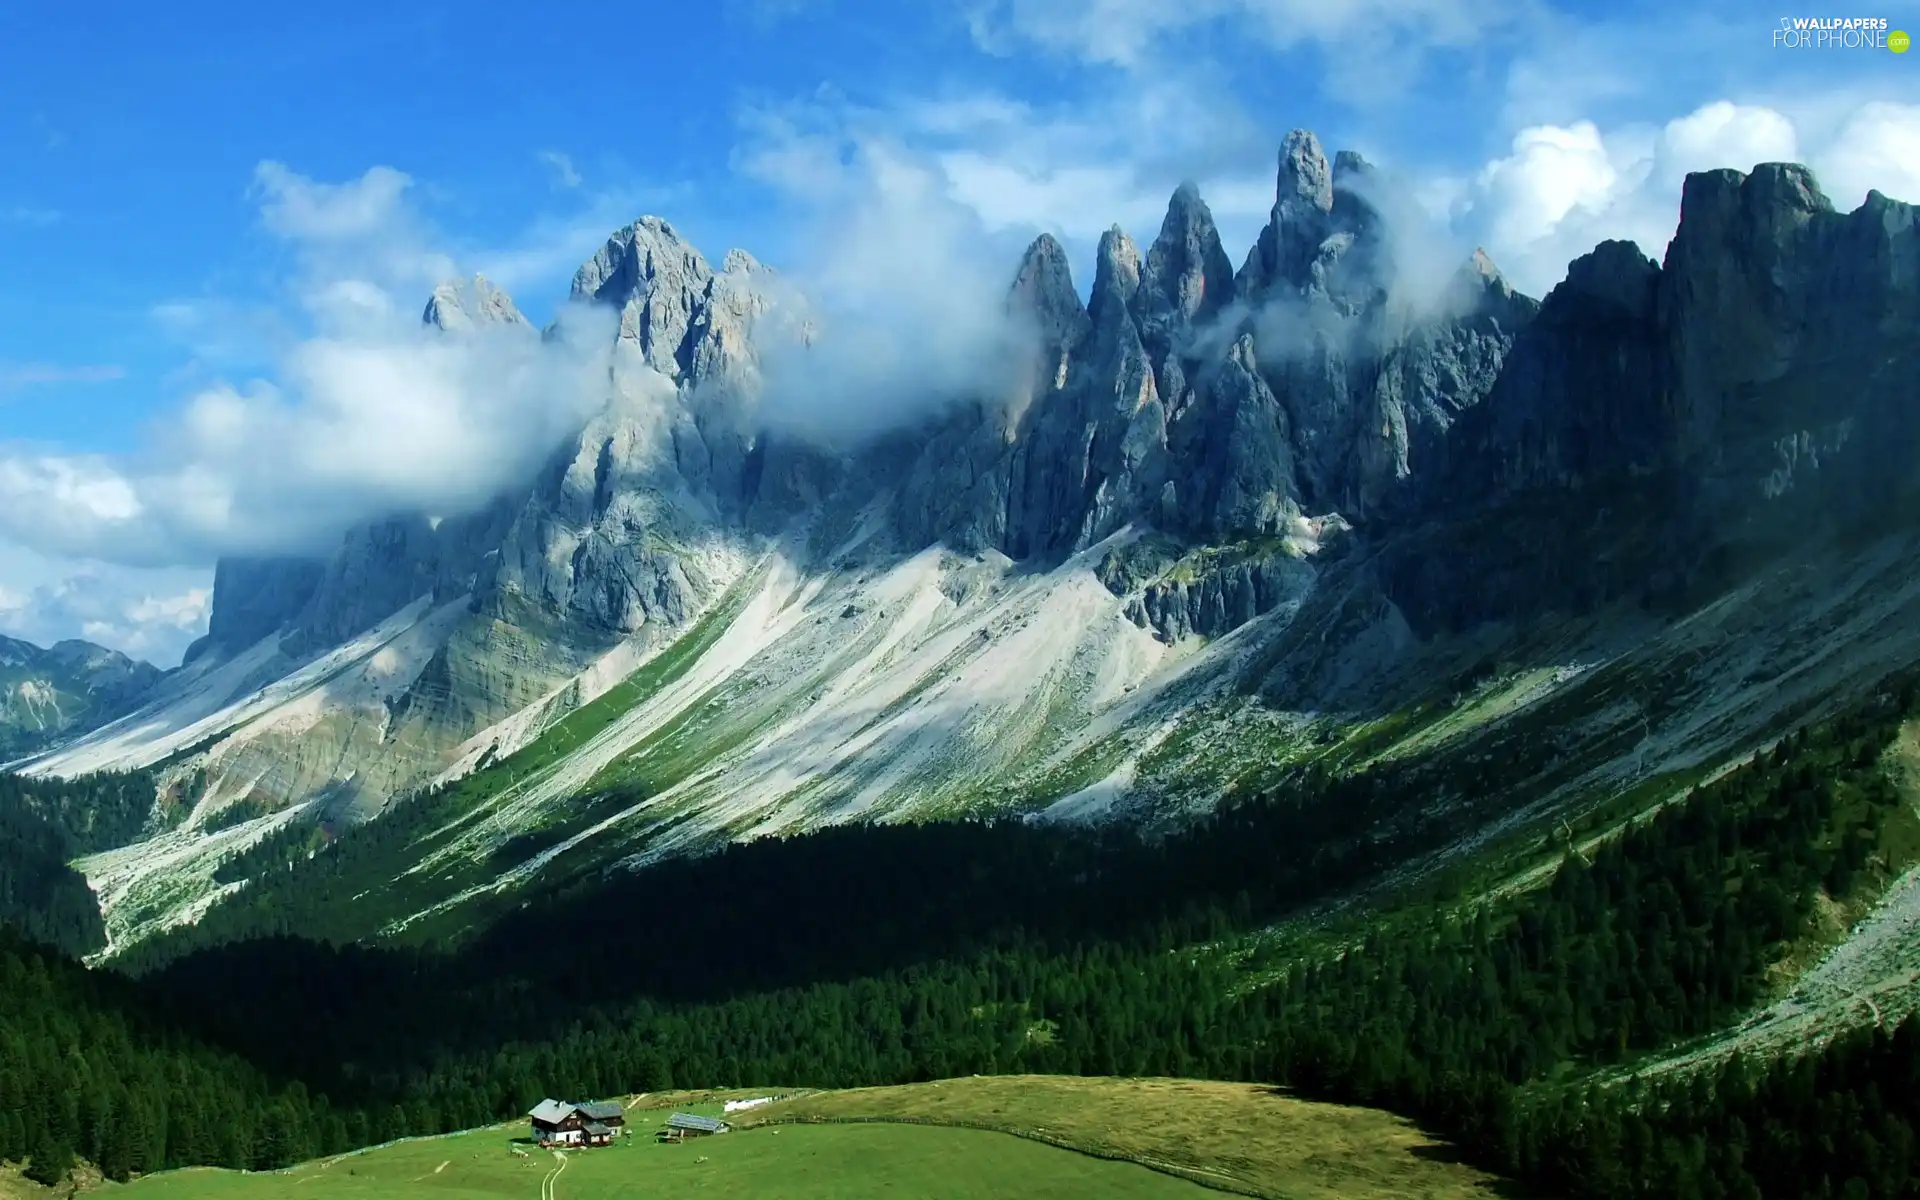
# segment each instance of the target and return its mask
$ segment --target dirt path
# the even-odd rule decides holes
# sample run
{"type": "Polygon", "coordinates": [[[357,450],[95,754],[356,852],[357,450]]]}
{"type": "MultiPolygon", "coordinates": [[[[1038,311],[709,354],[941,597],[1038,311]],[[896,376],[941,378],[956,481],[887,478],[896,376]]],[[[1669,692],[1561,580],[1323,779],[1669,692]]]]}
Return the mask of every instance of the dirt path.
{"type": "Polygon", "coordinates": [[[557,1180],[566,1168],[568,1161],[566,1154],[562,1151],[554,1150],[553,1155],[559,1164],[541,1180],[541,1200],[557,1200],[557,1180]]]}

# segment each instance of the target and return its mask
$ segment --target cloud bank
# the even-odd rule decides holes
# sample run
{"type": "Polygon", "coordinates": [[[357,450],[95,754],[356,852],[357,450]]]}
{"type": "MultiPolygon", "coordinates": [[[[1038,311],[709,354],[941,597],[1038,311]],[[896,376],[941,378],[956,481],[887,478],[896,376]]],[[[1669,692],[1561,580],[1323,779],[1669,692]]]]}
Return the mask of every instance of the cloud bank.
{"type": "Polygon", "coordinates": [[[174,665],[194,638],[205,632],[211,605],[211,585],[207,573],[196,570],[138,570],[97,563],[75,564],[17,552],[8,556],[6,579],[0,582],[0,633],[44,646],[76,636],[164,666],[174,665]]]}
{"type": "Polygon", "coordinates": [[[317,182],[270,161],[256,172],[253,190],[263,226],[292,252],[293,269],[278,311],[259,315],[200,305],[174,305],[163,314],[190,332],[258,347],[269,377],[205,383],[156,424],[143,452],[126,458],[65,454],[16,446],[0,451],[0,537],[40,551],[140,566],[200,565],[223,553],[323,548],[355,521],[396,511],[456,512],[482,503],[505,486],[523,481],[604,397],[606,333],[583,313],[562,320],[562,337],[545,342],[526,327],[491,327],[453,338],[421,325],[420,308],[434,284],[460,271],[408,202],[409,177],[382,166],[344,183],[317,182]]]}
{"type": "Polygon", "coordinates": [[[1469,175],[1434,179],[1427,187],[1435,206],[1454,227],[1476,237],[1519,289],[1539,297],[1564,277],[1567,264],[1605,238],[1633,240],[1650,256],[1659,260],[1678,223],[1681,186],[1689,172],[1727,167],[1745,171],[1764,161],[1801,161],[1810,166],[1837,209],[1852,210],[1873,188],[1901,200],[1920,201],[1920,106],[1873,100],[1853,107],[1837,121],[1820,122],[1769,107],[1718,100],[1659,126],[1631,125],[1604,130],[1591,121],[1528,127],[1515,134],[1509,152],[1469,175]]]}
{"type": "Polygon", "coordinates": [[[965,396],[1003,392],[1015,382],[1025,361],[1028,334],[1007,315],[1005,300],[1024,235],[989,230],[971,210],[947,197],[940,174],[882,138],[854,136],[839,144],[790,136],[760,145],[742,167],[796,197],[804,211],[795,260],[782,268],[782,306],[805,315],[786,329],[806,335],[762,339],[759,420],[769,428],[827,443],[844,443],[917,420],[965,396]]]}

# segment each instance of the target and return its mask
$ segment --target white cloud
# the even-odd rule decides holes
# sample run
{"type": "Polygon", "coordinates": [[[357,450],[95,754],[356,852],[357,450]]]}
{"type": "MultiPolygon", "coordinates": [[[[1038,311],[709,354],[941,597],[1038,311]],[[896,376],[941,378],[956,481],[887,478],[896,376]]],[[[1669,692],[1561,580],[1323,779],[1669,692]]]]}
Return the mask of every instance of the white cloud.
{"type": "Polygon", "coordinates": [[[1763,161],[1807,161],[1839,208],[1854,208],[1872,187],[1902,199],[1920,199],[1920,106],[1873,102],[1858,106],[1840,122],[1807,136],[1791,115],[1771,107],[1720,100],[1657,127],[1624,126],[1604,131],[1591,121],[1523,128],[1514,138],[1509,152],[1468,177],[1431,182],[1432,195],[1449,197],[1453,223],[1479,240],[1520,289],[1541,296],[1564,276],[1567,264],[1603,239],[1632,239],[1650,257],[1661,258],[1678,222],[1680,192],[1687,173],[1724,167],[1746,170],[1763,161]]]}
{"type": "MultiPolygon", "coordinates": [[[[461,273],[406,201],[408,177],[382,166],[346,183],[316,183],[272,162],[255,174],[264,224],[294,250],[295,267],[281,306],[265,314],[215,303],[181,302],[162,307],[157,316],[199,340],[234,343],[267,366],[262,378],[231,380],[213,374],[156,426],[142,452],[119,458],[0,448],[0,536],[42,551],[133,565],[204,564],[220,553],[323,546],[352,522],[398,510],[460,511],[527,477],[603,398],[605,338],[584,314],[566,318],[568,336],[546,343],[524,328],[491,328],[453,339],[421,326],[420,310],[433,283],[461,273]]],[[[203,355],[213,372],[223,367],[217,356],[203,355]]]]}
{"type": "Polygon", "coordinates": [[[401,200],[413,181],[405,174],[385,166],[372,167],[358,180],[337,184],[315,182],[274,161],[264,161],[255,168],[253,194],[262,200],[262,218],[269,228],[283,236],[305,242],[334,242],[393,234],[405,213],[401,200]]]}
{"type": "Polygon", "coordinates": [[[51,559],[20,546],[0,543],[0,633],[45,646],[76,636],[164,666],[175,665],[190,642],[205,632],[211,607],[211,573],[204,570],[140,570],[101,563],[51,559]]]}
{"type": "Polygon", "coordinates": [[[1863,201],[1868,190],[1878,190],[1894,198],[1920,204],[1920,106],[1879,101],[1862,105],[1845,123],[1816,162],[1823,187],[1839,206],[1850,207],[1863,201]]]}
{"type": "Polygon", "coordinates": [[[986,234],[1004,234],[1015,249],[998,267],[1011,277],[1020,244],[1043,230],[1061,237],[1080,265],[1075,277],[1086,287],[1093,247],[1102,231],[1117,223],[1143,241],[1156,234],[1174,188],[1185,178],[1199,183],[1232,254],[1249,244],[1273,203],[1276,138],[1230,101],[1171,72],[1167,78],[1044,107],[988,90],[903,100],[885,108],[855,106],[830,95],[774,111],[754,113],[735,165],[811,209],[832,205],[862,146],[884,145],[891,160],[909,164],[937,181],[945,199],[967,211],[986,234]]]}
{"type": "Polygon", "coordinates": [[[73,365],[37,362],[8,363],[0,361],[0,394],[41,385],[86,384],[116,381],[125,377],[125,368],[113,364],[95,364],[73,365]]]}
{"type": "Polygon", "coordinates": [[[539,152],[538,158],[553,171],[556,185],[566,189],[574,189],[581,186],[582,178],[569,155],[557,151],[547,150],[539,152]]]}
{"type": "Polygon", "coordinates": [[[977,44],[990,52],[1007,53],[1025,45],[1091,62],[1129,68],[1165,61],[1168,39],[1221,24],[1281,51],[1306,43],[1378,49],[1411,41],[1434,45],[1464,45],[1517,15],[1522,5],[1468,0],[1181,0],[983,0],[968,7],[969,26],[977,44]]]}
{"type": "Polygon", "coordinates": [[[912,419],[961,396],[1002,391],[1014,380],[1021,332],[1006,320],[1004,302],[1023,239],[996,239],[974,212],[946,195],[946,180],[935,165],[878,133],[799,132],[779,121],[761,127],[762,140],[738,159],[742,168],[786,193],[804,212],[796,259],[782,267],[785,278],[801,296],[813,328],[810,345],[788,338],[763,345],[762,418],[775,427],[832,441],[912,419]]]}

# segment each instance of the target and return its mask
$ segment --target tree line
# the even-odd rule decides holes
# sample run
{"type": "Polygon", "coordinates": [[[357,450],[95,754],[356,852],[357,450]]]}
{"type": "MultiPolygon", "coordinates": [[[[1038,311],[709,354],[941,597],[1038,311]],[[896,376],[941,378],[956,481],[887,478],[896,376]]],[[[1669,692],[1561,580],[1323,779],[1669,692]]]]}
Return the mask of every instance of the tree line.
{"type": "Polygon", "coordinates": [[[98,906],[83,876],[68,864],[76,856],[132,841],[145,828],[155,809],[155,791],[152,777],[144,772],[94,774],[73,780],[40,779],[0,773],[0,923],[71,954],[84,954],[105,946],[105,933],[98,906]]]}

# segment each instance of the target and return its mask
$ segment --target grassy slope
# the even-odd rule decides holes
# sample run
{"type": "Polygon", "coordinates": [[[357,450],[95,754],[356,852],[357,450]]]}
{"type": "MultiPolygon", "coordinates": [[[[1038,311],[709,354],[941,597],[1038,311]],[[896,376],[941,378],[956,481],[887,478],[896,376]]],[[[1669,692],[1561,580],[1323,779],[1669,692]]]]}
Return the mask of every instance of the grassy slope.
{"type": "Polygon", "coordinates": [[[1111,1196],[1119,1200],[1166,1200],[1206,1194],[1205,1189],[1131,1164],[1106,1162],[977,1130],[871,1125],[814,1127],[731,1135],[669,1147],[636,1138],[633,1144],[557,1155],[537,1151],[522,1159],[507,1152],[502,1130],[402,1146],[264,1177],[206,1170],[180,1172],[130,1185],[128,1196],[148,1200],[292,1195],[303,1197],[433,1197],[437,1200],[534,1195],[549,1177],[554,1198],[585,1200],[631,1196],[777,1197],[831,1200],[907,1195],[965,1200],[1073,1195],[1111,1196]]]}
{"type": "Polygon", "coordinates": [[[1305,1102],[1260,1085],[1176,1080],[1013,1076],[979,1077],[926,1084],[814,1094],[752,1110],[745,1122],[755,1124],[789,1121],[913,1121],[996,1130],[1075,1149],[1101,1157],[1141,1162],[1224,1190],[1305,1200],[1335,1197],[1447,1197],[1485,1194],[1486,1177],[1470,1169],[1435,1160],[1433,1142],[1406,1121],[1375,1110],[1305,1102]]]}
{"type": "MultiPolygon", "coordinates": [[[[567,1200],[633,1195],[816,1198],[913,1195],[957,1200],[1084,1195],[1124,1198],[1200,1197],[1216,1189],[1274,1198],[1486,1196],[1488,1178],[1423,1150],[1429,1141],[1399,1119],[1368,1110],[1302,1102],[1253,1086],[1165,1080],[1068,1079],[1032,1077],[958,1079],[923,1085],[808,1094],[751,1111],[735,1133],[678,1146],[658,1146],[645,1136],[669,1109],[717,1112],[720,1093],[676,1093],[638,1099],[629,1110],[633,1144],[569,1154],[553,1188],[567,1200]]],[[[124,1187],[130,1200],[273,1196],[461,1198],[528,1195],[561,1164],[542,1152],[518,1159],[506,1147],[522,1128],[516,1123],[443,1138],[424,1139],[262,1175],[199,1169],[155,1176],[124,1187]]]]}

